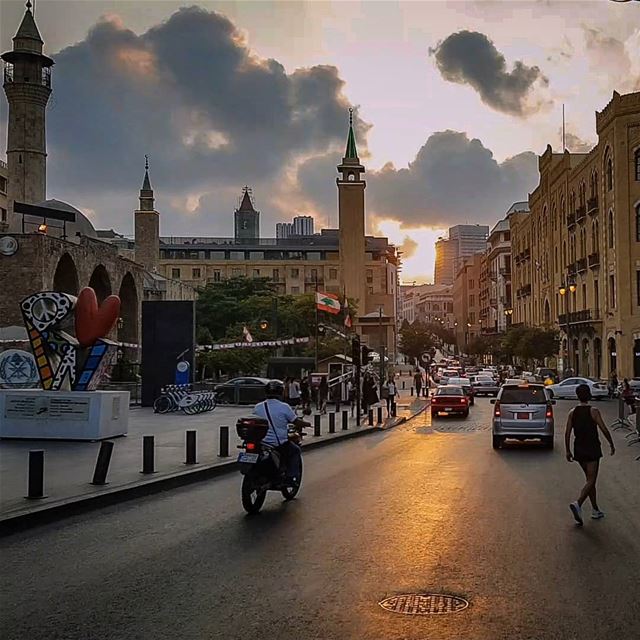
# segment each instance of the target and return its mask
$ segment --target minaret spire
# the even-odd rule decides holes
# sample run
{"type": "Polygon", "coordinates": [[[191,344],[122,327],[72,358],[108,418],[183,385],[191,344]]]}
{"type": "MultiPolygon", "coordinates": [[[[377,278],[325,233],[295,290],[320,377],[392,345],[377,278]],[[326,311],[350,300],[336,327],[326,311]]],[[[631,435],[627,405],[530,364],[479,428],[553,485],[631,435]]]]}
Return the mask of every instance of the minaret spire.
{"type": "Polygon", "coordinates": [[[359,160],[356,147],[355,137],[353,129],[353,108],[349,108],[349,129],[347,142],[344,160],[356,160],[359,164],[359,160]]]}
{"type": "Polygon", "coordinates": [[[139,197],[140,202],[140,206],[139,210],[144,211],[154,211],[154,193],[150,183],[149,172],[149,162],[148,155],[145,154],[145,172],[142,186],[139,197]]]}

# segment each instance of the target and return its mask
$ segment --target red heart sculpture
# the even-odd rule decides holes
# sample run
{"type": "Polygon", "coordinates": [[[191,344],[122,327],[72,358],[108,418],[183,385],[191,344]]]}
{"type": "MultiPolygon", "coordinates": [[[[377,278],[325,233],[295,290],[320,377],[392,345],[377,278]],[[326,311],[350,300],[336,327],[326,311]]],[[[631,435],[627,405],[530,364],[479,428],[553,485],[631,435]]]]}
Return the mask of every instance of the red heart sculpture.
{"type": "Polygon", "coordinates": [[[90,287],[85,287],[79,292],[75,308],[75,326],[76,338],[82,347],[92,346],[98,339],[106,336],[112,329],[119,315],[120,309],[120,297],[113,295],[108,296],[99,307],[94,289],[90,287]]]}

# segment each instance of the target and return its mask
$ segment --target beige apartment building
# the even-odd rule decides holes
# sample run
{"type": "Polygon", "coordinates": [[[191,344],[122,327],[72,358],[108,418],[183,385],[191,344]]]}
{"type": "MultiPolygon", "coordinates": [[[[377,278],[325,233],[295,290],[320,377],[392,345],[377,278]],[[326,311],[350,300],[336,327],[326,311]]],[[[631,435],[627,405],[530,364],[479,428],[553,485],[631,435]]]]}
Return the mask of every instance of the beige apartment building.
{"type": "Polygon", "coordinates": [[[461,267],[457,272],[453,287],[453,301],[454,331],[459,349],[465,350],[467,344],[481,333],[480,313],[481,309],[481,275],[483,262],[485,258],[485,253],[478,253],[465,259],[461,267]]]}
{"type": "Polygon", "coordinates": [[[539,326],[557,327],[560,331],[561,347],[556,365],[561,370],[572,369],[581,375],[607,377],[613,369],[621,376],[640,376],[640,92],[623,95],[614,92],[612,100],[596,117],[597,145],[587,154],[553,153],[550,145],[539,159],[540,183],[529,197],[530,213],[518,213],[511,218],[514,302],[513,322],[539,326]]]}

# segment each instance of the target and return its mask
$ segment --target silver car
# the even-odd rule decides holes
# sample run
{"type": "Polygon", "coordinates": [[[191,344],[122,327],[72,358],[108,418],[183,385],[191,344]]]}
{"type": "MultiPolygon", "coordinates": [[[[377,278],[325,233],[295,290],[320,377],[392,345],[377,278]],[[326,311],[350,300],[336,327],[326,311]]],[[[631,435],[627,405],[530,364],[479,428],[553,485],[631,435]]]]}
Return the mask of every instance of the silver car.
{"type": "Polygon", "coordinates": [[[495,405],[492,422],[492,443],[494,449],[499,449],[507,438],[522,440],[533,439],[540,439],[548,449],[553,449],[554,443],[554,426],[553,405],[555,401],[551,400],[544,386],[540,384],[529,384],[525,383],[517,385],[504,384],[496,399],[490,402],[495,405]]]}
{"type": "Polygon", "coordinates": [[[490,395],[494,397],[498,395],[499,387],[496,381],[490,377],[482,375],[472,377],[471,381],[475,396],[483,395],[488,396],[490,395]]]}

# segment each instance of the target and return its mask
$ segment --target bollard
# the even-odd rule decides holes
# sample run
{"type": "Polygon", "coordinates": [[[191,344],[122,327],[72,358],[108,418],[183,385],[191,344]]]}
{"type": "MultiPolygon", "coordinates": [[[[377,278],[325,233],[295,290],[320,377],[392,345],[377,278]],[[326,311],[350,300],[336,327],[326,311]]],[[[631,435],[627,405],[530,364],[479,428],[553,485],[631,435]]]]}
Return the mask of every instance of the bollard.
{"type": "Polygon", "coordinates": [[[154,436],[149,435],[147,436],[143,436],[143,468],[141,472],[143,474],[151,474],[155,473],[154,450],[154,436]]]}
{"type": "Polygon", "coordinates": [[[336,414],[332,411],[329,415],[329,427],[330,433],[335,433],[335,423],[336,425],[335,418],[336,414]]]}
{"type": "Polygon", "coordinates": [[[342,411],[342,430],[344,431],[348,430],[348,411],[342,411]]]}
{"type": "Polygon", "coordinates": [[[383,420],[383,409],[382,407],[378,407],[377,410],[377,424],[382,424],[383,420]]]}
{"type": "Polygon", "coordinates": [[[229,457],[229,426],[220,426],[219,443],[219,457],[229,457]]]}
{"type": "Polygon", "coordinates": [[[90,484],[95,485],[107,485],[106,479],[114,444],[112,441],[102,441],[96,462],[93,478],[90,484]]]}
{"type": "Polygon", "coordinates": [[[414,394],[414,387],[412,386],[410,390],[410,395],[413,396],[414,394]]]}
{"type": "Polygon", "coordinates": [[[186,430],[186,457],[185,464],[189,465],[197,463],[196,456],[196,430],[186,430]]]}
{"type": "Polygon", "coordinates": [[[624,400],[621,396],[618,400],[618,417],[621,421],[625,419],[626,410],[625,412],[625,402],[624,400]]]}
{"type": "Polygon", "coordinates": [[[373,426],[374,424],[374,414],[373,409],[369,409],[368,414],[368,422],[369,426],[373,426]]]}
{"type": "Polygon", "coordinates": [[[403,379],[402,384],[402,388],[404,391],[405,387],[405,382],[403,379]]]}
{"type": "Polygon", "coordinates": [[[25,498],[32,499],[39,499],[48,497],[44,495],[44,450],[29,450],[28,477],[28,494],[25,498]]]}
{"type": "Polygon", "coordinates": [[[314,437],[322,436],[321,435],[321,417],[319,414],[315,414],[317,415],[314,415],[314,437]]]}

